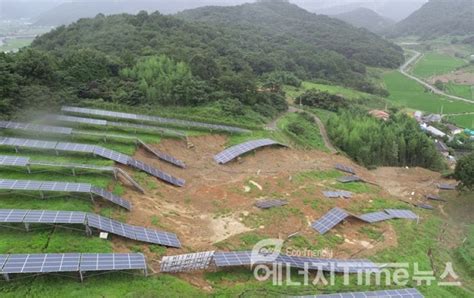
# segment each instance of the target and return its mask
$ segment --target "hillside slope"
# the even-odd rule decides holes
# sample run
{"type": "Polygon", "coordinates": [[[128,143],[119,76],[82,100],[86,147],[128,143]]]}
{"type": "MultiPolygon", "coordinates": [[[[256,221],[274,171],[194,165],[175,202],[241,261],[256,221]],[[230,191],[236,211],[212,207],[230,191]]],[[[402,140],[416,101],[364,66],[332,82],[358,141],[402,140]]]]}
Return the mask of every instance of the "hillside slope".
{"type": "Polygon", "coordinates": [[[418,10],[402,21],[397,24],[392,32],[394,36],[402,36],[415,35],[424,38],[435,38],[444,35],[465,35],[474,33],[474,0],[431,0],[418,10]]]}
{"type": "Polygon", "coordinates": [[[372,32],[377,33],[382,32],[390,26],[394,24],[395,22],[378,14],[371,9],[363,8],[359,8],[349,12],[338,14],[333,16],[333,17],[343,21],[352,25],[359,28],[364,28],[372,32]]]}
{"type": "Polygon", "coordinates": [[[400,64],[403,58],[399,47],[375,35],[362,30],[358,30],[343,22],[326,16],[313,14],[295,5],[282,2],[272,2],[268,3],[261,3],[247,4],[230,7],[205,7],[181,12],[178,16],[187,20],[204,22],[216,26],[231,26],[245,29],[254,28],[272,38],[281,39],[282,44],[292,44],[297,43],[311,48],[316,51],[323,49],[334,51],[348,58],[370,66],[395,67],[400,64]]]}

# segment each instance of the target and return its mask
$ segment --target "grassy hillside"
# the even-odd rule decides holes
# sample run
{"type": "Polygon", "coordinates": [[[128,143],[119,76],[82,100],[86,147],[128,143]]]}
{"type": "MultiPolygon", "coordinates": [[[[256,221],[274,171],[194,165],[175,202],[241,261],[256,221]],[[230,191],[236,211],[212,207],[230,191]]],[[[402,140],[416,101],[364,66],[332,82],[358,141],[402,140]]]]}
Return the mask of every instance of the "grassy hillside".
{"type": "Polygon", "coordinates": [[[466,61],[462,59],[444,54],[431,52],[425,54],[421,60],[417,62],[412,72],[415,76],[423,78],[427,78],[435,75],[439,75],[448,73],[455,70],[460,67],[466,65],[466,61]]]}

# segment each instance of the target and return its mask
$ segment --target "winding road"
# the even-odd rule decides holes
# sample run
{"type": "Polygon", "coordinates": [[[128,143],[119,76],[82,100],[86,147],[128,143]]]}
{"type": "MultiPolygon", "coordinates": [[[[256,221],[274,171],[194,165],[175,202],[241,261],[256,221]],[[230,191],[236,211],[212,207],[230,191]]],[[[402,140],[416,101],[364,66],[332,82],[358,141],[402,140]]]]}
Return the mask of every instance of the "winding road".
{"type": "Polygon", "coordinates": [[[406,50],[415,54],[403,64],[399,69],[400,72],[407,77],[418,82],[418,83],[422,85],[434,93],[440,95],[450,98],[450,99],[462,101],[469,103],[474,104],[474,101],[464,98],[448,94],[440,90],[424,81],[419,78],[412,75],[407,71],[410,65],[422,57],[422,55],[420,52],[413,50],[406,50]]]}

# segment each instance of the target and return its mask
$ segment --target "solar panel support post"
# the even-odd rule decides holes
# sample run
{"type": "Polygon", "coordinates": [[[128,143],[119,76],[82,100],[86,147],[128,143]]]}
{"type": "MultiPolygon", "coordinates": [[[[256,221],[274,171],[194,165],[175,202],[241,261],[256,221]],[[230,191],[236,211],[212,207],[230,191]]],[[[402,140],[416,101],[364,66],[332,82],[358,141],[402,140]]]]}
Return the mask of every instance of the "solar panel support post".
{"type": "Polygon", "coordinates": [[[85,229],[86,235],[90,237],[91,235],[92,237],[92,231],[90,227],[89,228],[88,224],[85,224],[85,229]]]}
{"type": "Polygon", "coordinates": [[[19,150],[17,146],[14,147],[16,153],[19,153],[19,150]]]}
{"type": "Polygon", "coordinates": [[[94,196],[92,192],[90,194],[90,198],[93,204],[95,203],[94,198],[94,196]]]}
{"type": "Polygon", "coordinates": [[[31,174],[31,169],[29,165],[26,166],[28,174],[31,174]]]}
{"type": "Polygon", "coordinates": [[[74,167],[70,170],[72,171],[72,175],[75,176],[76,176],[75,168],[74,167]]]}
{"type": "Polygon", "coordinates": [[[43,199],[45,198],[43,191],[40,191],[40,198],[43,199]]]}
{"type": "Polygon", "coordinates": [[[5,279],[8,283],[10,281],[9,274],[5,273],[3,273],[4,280],[5,279]]]}
{"type": "Polygon", "coordinates": [[[84,279],[82,271],[79,271],[79,275],[81,283],[82,283],[84,279]]]}
{"type": "Polygon", "coordinates": [[[26,232],[27,232],[31,231],[29,229],[29,223],[27,223],[25,222],[24,224],[26,232]]]}
{"type": "Polygon", "coordinates": [[[143,271],[145,277],[149,276],[148,275],[148,270],[146,266],[143,271]]]}

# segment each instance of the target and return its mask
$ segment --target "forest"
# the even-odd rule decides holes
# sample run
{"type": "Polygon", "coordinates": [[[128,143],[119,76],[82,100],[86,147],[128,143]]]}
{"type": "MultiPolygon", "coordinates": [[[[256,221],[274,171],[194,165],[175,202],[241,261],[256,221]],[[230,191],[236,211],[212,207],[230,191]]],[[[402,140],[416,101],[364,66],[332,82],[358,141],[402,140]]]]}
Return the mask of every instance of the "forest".
{"type": "MultiPolygon", "coordinates": [[[[334,82],[371,93],[384,93],[367,79],[366,66],[397,67],[403,59],[401,48],[365,30],[354,28],[340,21],[313,14],[288,3],[255,3],[230,9],[244,9],[250,17],[244,25],[233,22],[219,25],[212,21],[192,17],[193,11],[188,11],[177,17],[141,12],[136,15],[125,14],[109,16],[100,15],[91,19],[82,19],[68,26],[62,26],[37,38],[32,45],[16,54],[0,54],[0,68],[2,87],[0,91],[2,118],[11,117],[23,107],[53,107],[63,103],[79,103],[84,100],[95,100],[132,105],[169,105],[192,106],[215,103],[230,113],[242,111],[241,106],[246,106],[270,118],[287,108],[279,86],[285,83],[296,84],[302,80],[314,80],[334,82]]],[[[216,7],[205,15],[215,16],[217,20],[235,11],[221,13],[216,7]]],[[[196,14],[201,15],[203,10],[197,9],[196,14]]]]}

